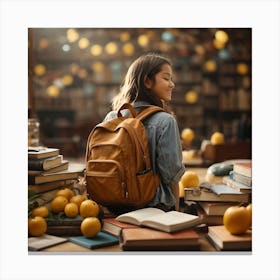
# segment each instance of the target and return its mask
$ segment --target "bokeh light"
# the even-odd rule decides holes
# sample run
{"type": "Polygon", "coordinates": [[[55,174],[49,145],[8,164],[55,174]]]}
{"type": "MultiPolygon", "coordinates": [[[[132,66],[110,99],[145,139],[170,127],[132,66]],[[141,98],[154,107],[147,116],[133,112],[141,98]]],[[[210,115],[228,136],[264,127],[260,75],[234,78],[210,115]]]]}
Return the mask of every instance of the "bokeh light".
{"type": "Polygon", "coordinates": [[[118,47],[116,43],[114,42],[110,42],[106,44],[105,47],[106,52],[110,55],[112,55],[116,53],[118,49],[118,47]]]}
{"type": "Polygon", "coordinates": [[[187,92],[186,91],[185,97],[185,101],[189,104],[195,104],[198,100],[198,95],[196,91],[192,90],[191,90],[187,92]]]}
{"type": "Polygon", "coordinates": [[[93,56],[100,56],[102,54],[103,50],[102,46],[98,44],[94,44],[91,48],[90,51],[93,56]]]}
{"type": "Polygon", "coordinates": [[[55,98],[59,96],[60,94],[60,90],[57,86],[53,85],[49,86],[47,89],[47,93],[50,97],[55,98]]]}
{"type": "Polygon", "coordinates": [[[45,74],[46,72],[46,67],[42,64],[37,64],[36,66],[35,64],[34,71],[37,76],[41,76],[45,74]]]}

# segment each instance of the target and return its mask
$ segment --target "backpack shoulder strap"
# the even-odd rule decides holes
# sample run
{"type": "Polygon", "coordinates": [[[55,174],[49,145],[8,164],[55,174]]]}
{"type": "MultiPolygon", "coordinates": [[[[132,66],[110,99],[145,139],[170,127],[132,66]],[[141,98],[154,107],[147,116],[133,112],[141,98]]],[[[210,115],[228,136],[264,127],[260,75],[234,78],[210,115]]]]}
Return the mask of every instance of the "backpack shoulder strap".
{"type": "Polygon", "coordinates": [[[160,111],[164,112],[164,109],[158,106],[150,106],[148,107],[143,110],[138,114],[137,114],[136,118],[141,120],[142,121],[151,115],[157,112],[161,112],[160,111]]]}

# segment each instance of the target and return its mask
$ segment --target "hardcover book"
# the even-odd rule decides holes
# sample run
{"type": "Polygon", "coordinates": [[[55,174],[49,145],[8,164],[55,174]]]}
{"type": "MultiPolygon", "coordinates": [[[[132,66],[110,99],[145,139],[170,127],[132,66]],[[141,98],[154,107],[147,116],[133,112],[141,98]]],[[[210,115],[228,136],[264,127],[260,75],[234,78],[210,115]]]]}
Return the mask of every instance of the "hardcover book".
{"type": "Polygon", "coordinates": [[[119,236],[122,230],[126,228],[137,228],[138,226],[127,223],[121,222],[117,220],[114,218],[106,218],[102,219],[102,231],[109,233],[115,236],[119,236]]]}
{"type": "Polygon", "coordinates": [[[108,246],[114,245],[119,243],[119,238],[110,234],[103,232],[99,232],[96,236],[92,238],[88,238],[83,236],[72,237],[68,237],[68,241],[72,242],[76,244],[87,248],[92,249],[108,246]]]}
{"type": "Polygon", "coordinates": [[[229,176],[224,176],[223,179],[223,183],[224,183],[230,187],[236,190],[240,191],[244,193],[248,193],[251,194],[252,192],[252,186],[248,186],[248,185],[242,183],[235,180],[229,176]]]}
{"type": "Polygon", "coordinates": [[[37,159],[41,159],[55,156],[59,155],[60,150],[57,148],[53,148],[40,146],[38,147],[28,147],[28,159],[33,158],[37,159]]]}
{"type": "Polygon", "coordinates": [[[248,177],[252,177],[252,161],[247,161],[249,162],[238,162],[234,163],[233,167],[233,171],[237,173],[248,177]]]}
{"type": "Polygon", "coordinates": [[[50,182],[39,184],[32,184],[28,185],[28,190],[34,191],[38,193],[41,193],[50,191],[56,189],[64,188],[68,187],[72,187],[75,181],[75,180],[70,179],[68,180],[63,180],[50,182]]]}
{"type": "Polygon", "coordinates": [[[252,177],[250,177],[237,173],[233,171],[232,170],[229,174],[230,178],[236,181],[246,185],[250,187],[251,185],[252,187],[252,177]]]}
{"type": "Polygon", "coordinates": [[[36,170],[41,171],[48,170],[52,168],[61,164],[63,157],[62,155],[57,155],[59,156],[50,157],[41,159],[33,158],[29,158],[28,161],[28,170],[36,170]]]}
{"type": "Polygon", "coordinates": [[[225,225],[221,225],[217,226],[212,226],[208,227],[208,238],[215,247],[219,250],[226,250],[241,251],[246,250],[250,251],[252,248],[252,232],[251,230],[247,230],[247,232],[243,234],[237,235],[233,235],[223,226],[225,225]]]}
{"type": "Polygon", "coordinates": [[[28,240],[28,250],[31,251],[38,251],[55,245],[60,244],[67,241],[67,238],[60,237],[52,235],[46,234],[43,235],[39,237],[29,237],[28,240]]]}
{"type": "Polygon", "coordinates": [[[244,193],[234,189],[230,187],[225,184],[215,184],[211,185],[205,184],[205,186],[202,186],[198,188],[185,188],[185,201],[206,201],[227,202],[249,202],[250,198],[250,196],[248,193],[244,193]]]}
{"type": "Polygon", "coordinates": [[[120,246],[124,251],[129,250],[135,250],[140,251],[144,250],[165,251],[171,251],[194,250],[200,250],[199,235],[192,229],[188,229],[184,230],[174,233],[169,233],[147,228],[137,227],[139,228],[126,228],[122,230],[120,237],[120,246]]]}
{"type": "Polygon", "coordinates": [[[148,227],[167,232],[173,232],[178,231],[184,229],[193,227],[199,224],[201,224],[201,220],[198,216],[185,213],[177,211],[173,211],[165,212],[161,209],[149,207],[150,208],[146,208],[140,209],[123,214],[118,216],[116,220],[123,222],[132,224],[140,226],[144,226],[148,227]]]}
{"type": "Polygon", "coordinates": [[[240,203],[236,202],[213,202],[203,201],[199,201],[198,203],[203,210],[204,210],[207,215],[222,215],[225,213],[226,209],[232,206],[238,205],[240,203]]]}

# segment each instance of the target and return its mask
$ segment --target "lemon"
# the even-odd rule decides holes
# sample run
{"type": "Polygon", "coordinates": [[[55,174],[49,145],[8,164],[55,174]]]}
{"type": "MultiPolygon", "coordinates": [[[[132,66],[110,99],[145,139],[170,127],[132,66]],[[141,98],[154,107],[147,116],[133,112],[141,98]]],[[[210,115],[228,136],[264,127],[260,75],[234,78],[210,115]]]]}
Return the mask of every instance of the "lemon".
{"type": "Polygon", "coordinates": [[[45,206],[40,206],[38,207],[33,209],[32,212],[32,217],[38,216],[43,217],[47,217],[49,213],[48,208],[45,206]]]}
{"type": "Polygon", "coordinates": [[[199,178],[196,172],[188,170],[189,171],[185,171],[185,172],[181,178],[180,182],[182,186],[182,188],[191,188],[198,187],[199,185],[199,178]]]}
{"type": "Polygon", "coordinates": [[[192,140],[193,140],[195,136],[194,131],[190,128],[186,128],[181,132],[181,136],[182,140],[186,141],[187,142],[192,142],[192,140]]]}
{"type": "Polygon", "coordinates": [[[67,217],[76,217],[78,215],[79,211],[79,209],[76,203],[72,202],[68,202],[70,203],[67,203],[64,209],[64,212],[67,217]]]}
{"type": "Polygon", "coordinates": [[[80,227],[82,234],[86,237],[93,237],[97,235],[101,230],[101,224],[98,218],[94,217],[86,217],[82,222],[80,227]]]}
{"type": "Polygon", "coordinates": [[[97,217],[99,213],[99,205],[94,201],[90,199],[87,199],[82,202],[80,206],[80,214],[83,218],[90,217],[97,217]]]}
{"type": "Polygon", "coordinates": [[[214,132],[211,137],[210,140],[211,144],[214,145],[219,145],[224,143],[224,134],[220,132],[214,132]]]}
{"type": "Polygon", "coordinates": [[[61,212],[65,210],[64,209],[67,203],[68,203],[68,199],[64,196],[56,196],[51,202],[51,210],[55,213],[61,212]]]}
{"type": "Polygon", "coordinates": [[[45,218],[38,216],[31,218],[28,219],[28,234],[31,236],[37,237],[42,235],[46,232],[47,228],[47,223],[45,219],[45,218]]]}

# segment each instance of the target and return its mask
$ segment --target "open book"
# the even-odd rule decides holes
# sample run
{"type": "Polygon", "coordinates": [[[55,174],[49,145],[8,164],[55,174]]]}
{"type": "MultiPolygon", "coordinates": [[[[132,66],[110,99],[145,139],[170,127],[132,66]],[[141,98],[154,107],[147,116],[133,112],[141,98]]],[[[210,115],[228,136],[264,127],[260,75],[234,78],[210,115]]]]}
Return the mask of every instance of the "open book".
{"type": "Polygon", "coordinates": [[[129,212],[118,216],[116,220],[123,222],[132,224],[140,226],[144,226],[148,227],[167,232],[173,232],[193,227],[203,222],[201,220],[198,216],[176,211],[172,211],[166,212],[157,208],[148,207],[150,208],[145,208],[129,212]]]}

